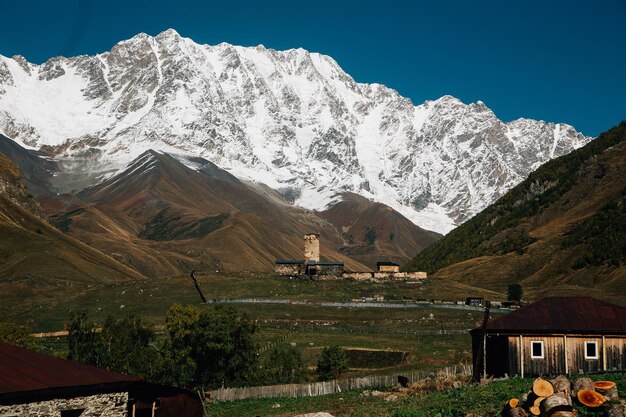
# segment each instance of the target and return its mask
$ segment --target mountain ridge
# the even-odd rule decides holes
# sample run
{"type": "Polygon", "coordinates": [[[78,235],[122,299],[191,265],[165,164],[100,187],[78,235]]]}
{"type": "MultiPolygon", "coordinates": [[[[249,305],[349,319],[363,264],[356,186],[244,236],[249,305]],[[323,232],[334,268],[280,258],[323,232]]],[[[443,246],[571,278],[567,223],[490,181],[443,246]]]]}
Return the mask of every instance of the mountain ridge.
{"type": "Polygon", "coordinates": [[[585,147],[546,163],[493,204],[415,257],[405,268],[409,269],[428,270],[434,277],[457,280],[503,292],[510,283],[520,283],[535,297],[548,294],[597,293],[601,296],[618,298],[626,295],[626,125],[626,121],[603,133],[585,147]]]}
{"type": "MultiPolygon", "coordinates": [[[[271,271],[275,258],[302,258],[302,236],[311,230],[321,234],[321,251],[323,260],[342,260],[349,270],[367,270],[382,258],[402,262],[410,258],[412,251],[420,250],[437,239],[438,235],[420,229],[392,209],[382,212],[373,228],[382,235],[364,257],[356,257],[342,250],[345,244],[341,230],[348,230],[360,240],[365,232],[360,224],[347,229],[319,213],[290,205],[278,193],[256,188],[237,179],[210,162],[197,157],[192,160],[195,170],[180,162],[181,156],[148,150],[135,159],[121,173],[76,194],[76,203],[51,216],[51,222],[58,228],[147,276],[168,276],[184,274],[191,270],[271,271]],[[388,230],[399,230],[393,239],[386,235],[388,230]]],[[[372,203],[364,199],[356,205],[365,212],[372,203]]],[[[355,222],[362,216],[355,210],[351,215],[355,222]]]]}
{"type": "Polygon", "coordinates": [[[481,102],[466,105],[449,95],[417,106],[393,90],[379,84],[360,84],[343,71],[333,58],[301,49],[278,51],[261,47],[239,47],[224,43],[215,46],[199,45],[169,29],[154,37],[142,34],[116,44],[110,51],[93,56],[57,57],[37,66],[19,58],[0,57],[0,130],[22,144],[48,153],[85,182],[71,185],[83,188],[112,175],[147,149],[202,157],[242,179],[255,180],[279,191],[296,205],[321,211],[330,207],[342,193],[351,192],[388,205],[423,228],[447,233],[526,177],[531,170],[547,160],[577,148],[590,140],[567,125],[520,119],[504,124],[481,102]]]}

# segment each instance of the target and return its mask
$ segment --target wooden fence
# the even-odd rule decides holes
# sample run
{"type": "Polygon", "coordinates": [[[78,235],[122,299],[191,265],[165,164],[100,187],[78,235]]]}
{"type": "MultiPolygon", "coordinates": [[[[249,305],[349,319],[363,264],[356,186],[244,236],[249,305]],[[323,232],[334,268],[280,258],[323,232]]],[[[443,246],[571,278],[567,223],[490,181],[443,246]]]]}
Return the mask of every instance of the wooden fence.
{"type": "Polygon", "coordinates": [[[445,368],[435,371],[412,372],[408,373],[398,373],[391,375],[380,375],[302,384],[292,384],[235,388],[223,388],[206,392],[207,397],[219,401],[231,401],[250,398],[303,397],[324,395],[364,388],[379,388],[392,386],[397,384],[397,378],[399,374],[408,378],[410,383],[429,378],[443,378],[455,376],[472,376],[472,365],[460,365],[445,368]]]}

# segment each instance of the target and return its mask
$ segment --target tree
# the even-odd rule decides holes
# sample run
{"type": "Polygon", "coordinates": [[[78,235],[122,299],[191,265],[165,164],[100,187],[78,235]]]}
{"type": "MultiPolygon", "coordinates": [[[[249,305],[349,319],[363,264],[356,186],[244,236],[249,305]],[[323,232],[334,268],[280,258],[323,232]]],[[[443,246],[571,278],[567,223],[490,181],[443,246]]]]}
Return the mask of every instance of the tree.
{"type": "Polygon", "coordinates": [[[192,385],[195,379],[196,369],[196,364],[192,355],[192,349],[194,341],[195,325],[198,322],[200,314],[199,310],[193,306],[182,306],[178,304],[173,304],[167,312],[165,317],[166,329],[166,335],[162,342],[162,346],[161,350],[163,361],[162,372],[160,376],[160,381],[166,384],[183,386],[192,385]]]}
{"type": "Polygon", "coordinates": [[[68,345],[68,359],[77,361],[95,366],[101,366],[100,361],[101,343],[95,323],[88,318],[86,311],[82,311],[78,313],[71,311],[69,316],[68,335],[67,341],[68,345]]]}
{"type": "Polygon", "coordinates": [[[111,316],[107,317],[101,329],[97,328],[95,323],[88,318],[87,313],[83,311],[79,313],[70,313],[70,322],[68,328],[68,358],[116,372],[141,375],[149,379],[156,375],[160,362],[158,351],[152,344],[155,339],[155,334],[141,319],[131,314],[127,315],[120,319],[116,319],[111,316]]]}
{"type": "Polygon", "coordinates": [[[507,300],[512,301],[517,301],[517,302],[521,301],[523,294],[523,290],[520,284],[512,284],[508,286],[507,293],[507,300]]]}
{"type": "Polygon", "coordinates": [[[154,374],[159,362],[158,351],[152,344],[155,340],[155,333],[142,320],[133,314],[129,314],[117,320],[111,316],[107,317],[100,334],[100,363],[104,368],[127,374],[138,374],[148,378],[154,374]]]}
{"type": "Polygon", "coordinates": [[[169,309],[166,317],[167,337],[163,344],[165,360],[164,371],[170,375],[169,383],[177,385],[198,385],[214,387],[224,384],[238,384],[248,382],[255,378],[258,361],[256,352],[257,348],[253,338],[257,326],[245,315],[239,315],[231,308],[218,307],[212,310],[199,311],[196,307],[175,305],[169,309]]]}
{"type": "Polygon", "coordinates": [[[266,383],[274,384],[295,383],[303,382],[306,378],[307,373],[306,368],[300,353],[295,347],[285,344],[273,346],[262,365],[264,373],[262,380],[266,383]]]}
{"type": "Polygon", "coordinates": [[[19,325],[14,322],[0,322],[0,341],[25,348],[30,349],[35,349],[36,347],[34,338],[30,335],[31,331],[27,326],[19,325]]]}
{"type": "Polygon", "coordinates": [[[331,347],[327,347],[323,349],[318,360],[317,371],[319,375],[319,379],[322,380],[338,379],[341,375],[348,370],[347,361],[347,357],[344,351],[337,346],[333,346],[331,347]]]}
{"type": "Polygon", "coordinates": [[[197,366],[197,379],[202,385],[213,386],[218,386],[225,383],[236,384],[244,383],[252,379],[256,373],[257,363],[256,346],[252,339],[256,329],[254,323],[244,314],[240,316],[231,308],[218,307],[212,311],[203,311],[197,323],[192,354],[197,366]]]}

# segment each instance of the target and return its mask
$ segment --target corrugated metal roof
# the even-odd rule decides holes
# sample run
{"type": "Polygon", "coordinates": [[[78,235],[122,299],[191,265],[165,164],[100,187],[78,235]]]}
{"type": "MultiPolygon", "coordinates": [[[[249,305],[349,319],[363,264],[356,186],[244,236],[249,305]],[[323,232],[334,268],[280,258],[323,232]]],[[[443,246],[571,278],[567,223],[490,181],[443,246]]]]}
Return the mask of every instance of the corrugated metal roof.
{"type": "Polygon", "coordinates": [[[506,315],[489,321],[486,329],[490,332],[563,333],[602,334],[626,334],[626,308],[598,300],[591,297],[548,297],[521,308],[506,315]]]}
{"type": "Polygon", "coordinates": [[[113,384],[142,381],[142,377],[123,375],[76,362],[57,358],[0,342],[0,397],[5,394],[52,389],[113,384]]]}

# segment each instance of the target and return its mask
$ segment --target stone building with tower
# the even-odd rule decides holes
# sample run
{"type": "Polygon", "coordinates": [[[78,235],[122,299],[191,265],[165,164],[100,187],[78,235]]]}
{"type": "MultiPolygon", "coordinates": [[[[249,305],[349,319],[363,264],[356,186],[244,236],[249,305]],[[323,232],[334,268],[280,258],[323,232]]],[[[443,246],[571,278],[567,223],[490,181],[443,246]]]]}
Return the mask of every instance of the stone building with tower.
{"type": "Polygon", "coordinates": [[[427,278],[426,272],[400,272],[400,266],[392,262],[384,261],[377,262],[376,267],[376,271],[356,272],[345,270],[344,262],[340,261],[328,261],[322,262],[320,259],[320,235],[316,233],[308,233],[304,235],[304,241],[303,260],[278,259],[275,262],[275,273],[287,276],[316,276],[320,279],[344,279],[361,281],[362,280],[391,281],[397,280],[408,281],[418,281],[427,278]]]}
{"type": "Polygon", "coordinates": [[[275,261],[275,273],[282,275],[304,275],[324,277],[339,277],[344,271],[344,262],[340,261],[320,262],[320,235],[316,233],[308,233],[304,235],[304,260],[287,260],[279,259],[275,261]]]}

